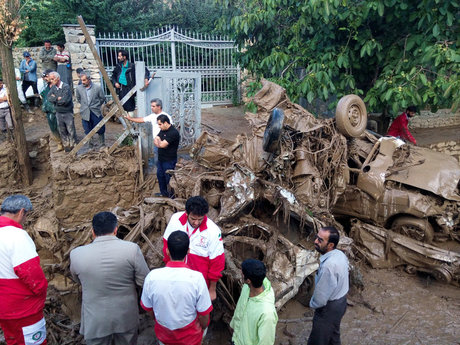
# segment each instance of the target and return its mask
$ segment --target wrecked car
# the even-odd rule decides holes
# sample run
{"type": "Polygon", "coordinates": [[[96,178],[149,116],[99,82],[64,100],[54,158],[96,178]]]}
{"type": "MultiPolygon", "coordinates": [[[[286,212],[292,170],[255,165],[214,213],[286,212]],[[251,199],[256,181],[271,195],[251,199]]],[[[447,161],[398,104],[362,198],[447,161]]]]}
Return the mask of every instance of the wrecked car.
{"type": "MultiPolygon", "coordinates": [[[[310,189],[310,197],[314,194],[311,189],[326,191],[335,188],[334,198],[329,198],[328,208],[339,219],[355,217],[426,243],[454,239],[459,241],[460,219],[460,167],[456,159],[450,156],[427,149],[405,144],[402,140],[392,137],[378,137],[366,129],[367,115],[363,101],[357,95],[347,95],[340,100],[337,107],[335,121],[330,119],[313,121],[306,123],[298,118],[294,121],[286,116],[286,108],[284,103],[273,108],[267,122],[263,145],[265,151],[272,154],[271,164],[276,165],[279,160],[289,161],[283,165],[293,170],[291,175],[287,169],[284,177],[292,180],[294,192],[298,196],[310,189]],[[319,161],[316,153],[312,155],[309,150],[313,141],[323,142],[336,129],[345,143],[340,146],[341,153],[346,157],[340,164],[336,164],[333,158],[341,154],[335,151],[338,147],[324,145],[323,149],[333,153],[326,162],[319,161]],[[324,175],[324,163],[329,166],[335,177],[332,181],[328,175],[324,175]],[[325,129],[326,124],[331,124],[332,128],[325,129]],[[318,167],[323,168],[323,172],[318,172],[318,167]]],[[[261,92],[272,93],[277,86],[266,82],[261,92]]],[[[317,196],[320,204],[325,205],[321,195],[317,196]]]]}
{"type": "Polygon", "coordinates": [[[392,268],[403,266],[408,273],[423,272],[430,274],[440,281],[453,284],[459,286],[460,280],[460,254],[450,250],[446,250],[432,245],[415,240],[406,236],[365,223],[355,219],[352,223],[350,234],[354,241],[360,256],[364,257],[369,264],[374,268],[392,268]]]}
{"type": "Polygon", "coordinates": [[[347,187],[333,208],[333,213],[338,216],[351,216],[386,228],[420,241],[428,243],[453,239],[459,241],[460,219],[459,215],[460,205],[460,168],[456,159],[450,156],[427,149],[406,144],[400,140],[392,137],[383,137],[377,140],[367,136],[362,139],[351,144],[348,162],[349,172],[349,179],[347,187]]]}

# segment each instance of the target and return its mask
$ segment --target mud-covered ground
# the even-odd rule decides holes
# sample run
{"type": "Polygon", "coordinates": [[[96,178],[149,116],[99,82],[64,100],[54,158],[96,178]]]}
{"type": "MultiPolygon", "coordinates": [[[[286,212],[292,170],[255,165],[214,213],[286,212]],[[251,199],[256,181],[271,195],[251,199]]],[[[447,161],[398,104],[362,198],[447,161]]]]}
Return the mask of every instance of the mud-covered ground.
{"type": "MultiPolygon", "coordinates": [[[[342,323],[342,341],[343,345],[368,344],[423,344],[444,345],[460,344],[460,289],[454,286],[440,284],[428,276],[418,275],[411,275],[401,270],[374,270],[362,263],[358,263],[362,277],[362,288],[353,288],[350,294],[350,304],[342,323]]],[[[295,300],[291,300],[279,313],[280,323],[278,324],[276,344],[305,344],[311,328],[312,311],[295,300]]],[[[227,139],[232,139],[240,133],[249,133],[249,126],[244,117],[244,107],[216,107],[202,110],[202,121],[204,128],[227,139]]],[[[420,145],[427,145],[435,142],[458,139],[459,128],[443,128],[439,129],[418,129],[413,133],[420,145]]],[[[35,139],[47,135],[49,130],[45,118],[40,111],[25,119],[26,134],[28,139],[35,139]]],[[[203,344],[212,345],[228,344],[230,337],[227,329],[219,324],[213,324],[203,344]]],[[[121,125],[110,121],[107,126],[106,140],[108,145],[114,142],[122,130],[121,125]]],[[[139,345],[155,345],[152,327],[145,327],[139,339],[139,345]]],[[[34,178],[34,188],[43,188],[47,180],[46,172],[38,172],[34,178]]],[[[80,117],[76,116],[75,121],[79,140],[83,137],[83,132],[80,117]]],[[[145,320],[144,326],[150,325],[150,320],[145,320]]]]}

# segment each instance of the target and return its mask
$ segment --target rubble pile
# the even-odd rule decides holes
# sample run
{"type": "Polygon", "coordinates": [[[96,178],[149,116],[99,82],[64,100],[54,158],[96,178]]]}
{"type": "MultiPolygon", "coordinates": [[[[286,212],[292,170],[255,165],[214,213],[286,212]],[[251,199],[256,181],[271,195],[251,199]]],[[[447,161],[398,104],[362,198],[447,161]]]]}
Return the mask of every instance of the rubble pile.
{"type": "MultiPolygon", "coordinates": [[[[185,199],[195,195],[203,196],[211,206],[208,215],[222,230],[227,265],[217,286],[218,296],[213,314],[214,319],[229,322],[241,289],[241,261],[250,257],[264,261],[276,295],[276,308],[280,308],[300,291],[307,291],[312,283],[312,273],[318,268],[318,255],[313,246],[313,238],[319,228],[326,225],[335,225],[341,232],[340,248],[352,259],[355,254],[377,268],[405,266],[407,270],[427,272],[445,282],[458,284],[460,277],[460,254],[428,244],[432,241],[457,239],[459,202],[453,190],[460,174],[460,169],[442,157],[446,173],[426,169],[424,165],[433,155],[390,139],[380,139],[366,131],[351,137],[340,133],[335,119],[320,120],[290,101],[281,87],[265,80],[262,90],[253,98],[258,107],[258,114],[246,113],[252,132],[251,136],[241,135],[231,142],[209,132],[203,132],[190,151],[191,160],[181,159],[172,173],[170,184],[175,193],[175,199],[152,197],[154,177],[150,177],[140,186],[138,182],[137,161],[132,147],[121,148],[111,156],[103,152],[91,152],[73,159],[51,151],[52,186],[43,189],[40,194],[28,193],[35,208],[26,227],[34,238],[50,287],[46,307],[51,342],[58,344],[78,344],[81,340],[78,331],[80,312],[79,287],[69,279],[69,254],[72,249],[92,241],[88,216],[111,207],[119,221],[118,237],[139,244],[150,268],[160,267],[163,263],[163,233],[172,214],[185,209],[185,199]],[[353,219],[348,238],[332,213],[341,217],[363,217],[369,214],[368,224],[353,219]],[[387,217],[402,206],[421,214],[417,222],[412,219],[387,217]],[[449,188],[442,184],[429,184],[429,179],[448,182],[449,188]],[[432,190],[420,192],[420,182],[432,190]],[[415,172],[421,169],[426,176],[422,178],[415,172]],[[432,227],[438,224],[442,230],[435,232],[432,227]]],[[[13,148],[3,143],[0,147],[0,161],[7,157],[1,171],[16,171],[13,148]]],[[[352,122],[361,126],[362,122],[352,110],[345,115],[352,122]]],[[[15,179],[11,173],[5,179],[15,179]]]]}
{"type": "Polygon", "coordinates": [[[358,220],[354,220],[350,235],[355,241],[354,245],[360,256],[364,257],[369,264],[374,268],[393,268],[401,266],[405,266],[405,270],[410,273],[421,272],[426,272],[431,274],[439,281],[459,285],[460,279],[460,254],[449,250],[445,250],[435,246],[418,241],[403,235],[368,224],[362,222],[358,220]]]}

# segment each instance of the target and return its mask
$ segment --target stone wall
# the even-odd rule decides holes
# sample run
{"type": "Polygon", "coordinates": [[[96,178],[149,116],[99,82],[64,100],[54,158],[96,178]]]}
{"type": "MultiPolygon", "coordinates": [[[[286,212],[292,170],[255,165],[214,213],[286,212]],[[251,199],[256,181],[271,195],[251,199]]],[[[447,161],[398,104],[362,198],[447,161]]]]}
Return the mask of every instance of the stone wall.
{"type": "Polygon", "coordinates": [[[412,128],[433,128],[453,126],[460,126],[460,109],[455,114],[449,109],[441,109],[434,113],[424,110],[420,111],[420,115],[416,115],[415,117],[411,119],[409,127],[412,128]]]}
{"type": "Polygon", "coordinates": [[[55,152],[51,150],[50,158],[52,170],[54,210],[60,227],[70,228],[81,224],[91,219],[95,213],[109,210],[116,206],[127,208],[135,204],[138,196],[137,183],[139,176],[136,154],[133,147],[123,147],[110,156],[103,151],[90,153],[74,158],[62,152],[55,152]]]}
{"type": "MultiPolygon", "coordinates": [[[[65,24],[63,28],[66,40],[65,45],[71,56],[72,68],[72,75],[74,87],[78,84],[79,78],[75,70],[80,67],[91,72],[92,80],[99,84],[101,77],[96,62],[81,30],[79,25],[65,24]]],[[[40,47],[22,47],[13,49],[13,55],[15,67],[19,68],[19,64],[23,58],[23,52],[28,51],[37,64],[37,76],[40,77],[43,71],[42,64],[39,58],[40,47]]],[[[88,24],[87,28],[94,43],[96,42],[94,26],[88,24]]]]}
{"type": "Polygon", "coordinates": [[[428,148],[435,151],[444,153],[452,156],[456,158],[459,162],[460,164],[460,139],[456,141],[453,141],[443,142],[431,144],[426,146],[428,148]]]}
{"type": "Polygon", "coordinates": [[[41,47],[21,47],[19,48],[15,47],[17,48],[13,48],[13,54],[14,64],[15,68],[19,68],[20,62],[24,59],[23,54],[23,52],[27,51],[30,53],[31,57],[37,64],[37,77],[41,77],[41,73],[43,72],[42,64],[39,58],[39,54],[41,47]]]}
{"type": "MultiPolygon", "coordinates": [[[[66,40],[66,46],[71,56],[73,73],[72,75],[74,86],[78,85],[79,78],[75,70],[80,67],[91,72],[92,80],[99,84],[101,79],[95,58],[94,57],[79,25],[67,24],[63,24],[63,28],[66,40]]],[[[95,34],[95,25],[87,25],[87,28],[94,45],[96,41],[95,34]]]]}

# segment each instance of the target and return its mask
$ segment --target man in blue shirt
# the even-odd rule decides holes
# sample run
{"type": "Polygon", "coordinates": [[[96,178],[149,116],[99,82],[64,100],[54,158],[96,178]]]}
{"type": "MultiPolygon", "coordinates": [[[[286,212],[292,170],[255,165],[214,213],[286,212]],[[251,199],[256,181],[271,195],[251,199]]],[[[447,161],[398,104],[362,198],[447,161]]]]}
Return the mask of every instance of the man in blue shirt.
{"type": "Polygon", "coordinates": [[[349,288],[348,265],[348,260],[344,253],[336,248],[340,237],[338,230],[333,227],[324,227],[319,230],[314,242],[315,248],[321,255],[320,260],[320,265],[315,278],[315,289],[312,297],[310,301],[310,307],[315,309],[312,330],[308,341],[308,345],[316,345],[341,344],[340,339],[340,323],[342,318],[345,313],[347,304],[346,297],[349,288]]]}
{"type": "Polygon", "coordinates": [[[24,98],[27,102],[26,92],[28,88],[32,86],[34,94],[34,105],[38,107],[39,98],[39,94],[37,86],[37,65],[35,61],[31,57],[29,52],[25,51],[23,54],[24,59],[21,61],[19,69],[21,74],[22,84],[22,91],[24,95],[24,98]]]}

